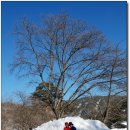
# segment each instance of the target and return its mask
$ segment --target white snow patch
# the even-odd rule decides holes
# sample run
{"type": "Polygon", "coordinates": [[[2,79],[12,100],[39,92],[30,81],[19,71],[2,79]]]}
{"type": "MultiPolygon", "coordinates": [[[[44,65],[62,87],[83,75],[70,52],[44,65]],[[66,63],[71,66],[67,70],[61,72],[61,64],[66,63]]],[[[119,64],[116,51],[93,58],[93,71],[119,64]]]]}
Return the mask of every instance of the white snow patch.
{"type": "Polygon", "coordinates": [[[124,112],[127,110],[124,110],[126,109],[122,110],[124,112]]]}
{"type": "Polygon", "coordinates": [[[126,125],[128,124],[126,123],[128,122],[124,121],[122,122],[121,123],[121,124],[126,125]]]}
{"type": "Polygon", "coordinates": [[[63,130],[64,126],[64,123],[67,122],[73,122],[74,126],[78,129],[76,130],[111,130],[101,122],[97,120],[85,120],[80,117],[65,117],[67,118],[62,118],[58,120],[49,121],[49,122],[42,124],[43,125],[36,127],[38,128],[32,129],[35,130],[63,130]]]}
{"type": "Polygon", "coordinates": [[[86,102],[85,105],[88,105],[88,102],[86,102]]]}
{"type": "Polygon", "coordinates": [[[81,102],[77,107],[77,108],[81,107],[81,102]]]}

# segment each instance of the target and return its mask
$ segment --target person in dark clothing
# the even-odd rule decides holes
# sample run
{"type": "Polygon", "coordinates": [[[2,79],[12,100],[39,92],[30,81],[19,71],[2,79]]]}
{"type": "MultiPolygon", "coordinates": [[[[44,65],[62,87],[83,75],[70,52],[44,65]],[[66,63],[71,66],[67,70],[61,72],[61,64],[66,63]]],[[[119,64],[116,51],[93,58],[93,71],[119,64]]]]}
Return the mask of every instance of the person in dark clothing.
{"type": "Polygon", "coordinates": [[[75,128],[72,122],[69,122],[69,124],[70,130],[76,130],[76,126],[75,128]]]}
{"type": "Polygon", "coordinates": [[[66,121],[65,124],[64,130],[70,130],[69,125],[68,121],[67,123],[66,121]]]}

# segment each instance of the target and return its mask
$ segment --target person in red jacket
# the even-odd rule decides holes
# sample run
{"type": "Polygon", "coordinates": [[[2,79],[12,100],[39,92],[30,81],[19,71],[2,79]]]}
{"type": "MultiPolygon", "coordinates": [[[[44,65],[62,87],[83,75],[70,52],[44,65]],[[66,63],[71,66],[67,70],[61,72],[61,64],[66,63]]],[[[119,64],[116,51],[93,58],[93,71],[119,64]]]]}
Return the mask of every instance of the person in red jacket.
{"type": "Polygon", "coordinates": [[[66,121],[65,124],[64,130],[70,130],[69,125],[68,121],[67,123],[66,121]]]}

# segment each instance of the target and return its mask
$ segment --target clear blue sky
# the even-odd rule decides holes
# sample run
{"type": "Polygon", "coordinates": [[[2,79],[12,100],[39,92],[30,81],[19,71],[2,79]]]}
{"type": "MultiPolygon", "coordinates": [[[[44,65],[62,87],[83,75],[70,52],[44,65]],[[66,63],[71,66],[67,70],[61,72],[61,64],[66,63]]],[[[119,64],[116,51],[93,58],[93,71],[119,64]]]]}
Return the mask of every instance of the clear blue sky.
{"type": "Polygon", "coordinates": [[[87,2],[83,1],[85,2],[2,2],[2,99],[5,100],[13,95],[17,90],[26,91],[28,94],[34,91],[35,87],[27,87],[27,84],[28,80],[22,79],[17,79],[16,75],[12,74],[9,74],[9,65],[12,61],[15,54],[15,47],[13,43],[15,41],[13,35],[11,35],[11,31],[12,32],[15,25],[21,18],[25,16],[29,17],[32,21],[37,22],[39,22],[42,15],[59,13],[62,12],[66,11],[72,18],[81,19],[87,22],[89,26],[94,26],[105,34],[108,39],[114,43],[121,42],[121,47],[126,47],[127,35],[127,3],[125,2],[87,2]]]}

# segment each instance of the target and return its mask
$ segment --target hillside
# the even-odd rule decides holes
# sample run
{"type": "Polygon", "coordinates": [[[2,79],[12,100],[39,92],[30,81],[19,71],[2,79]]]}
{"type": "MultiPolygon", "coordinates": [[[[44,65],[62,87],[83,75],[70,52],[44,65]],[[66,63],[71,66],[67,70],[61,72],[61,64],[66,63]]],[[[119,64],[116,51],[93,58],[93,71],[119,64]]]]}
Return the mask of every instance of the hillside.
{"type": "MultiPolygon", "coordinates": [[[[26,128],[31,128],[29,127],[35,128],[40,125],[54,119],[54,116],[52,112],[49,108],[41,106],[42,105],[31,106],[27,104],[27,106],[20,105],[12,103],[2,103],[2,117],[2,130],[12,130],[13,128],[20,127],[20,128],[24,125],[22,124],[26,124],[26,128]]],[[[101,111],[104,111],[105,105],[105,103],[107,99],[107,97],[97,96],[92,98],[88,97],[77,100],[76,104],[73,105],[70,111],[69,109],[64,117],[73,117],[78,116],[84,119],[99,120],[102,122],[104,122],[101,120],[101,116],[100,112],[101,111]],[[99,106],[102,109],[99,111],[99,106]]],[[[125,121],[127,121],[127,98],[125,97],[114,97],[113,101],[114,100],[116,102],[123,100],[125,101],[125,103],[119,112],[118,111],[114,111],[114,113],[118,114],[118,118],[117,118],[112,122],[111,128],[124,128],[128,126],[121,123],[125,121]]],[[[112,118],[112,115],[111,116],[112,118]]],[[[114,117],[115,119],[115,116],[114,117]]]]}

